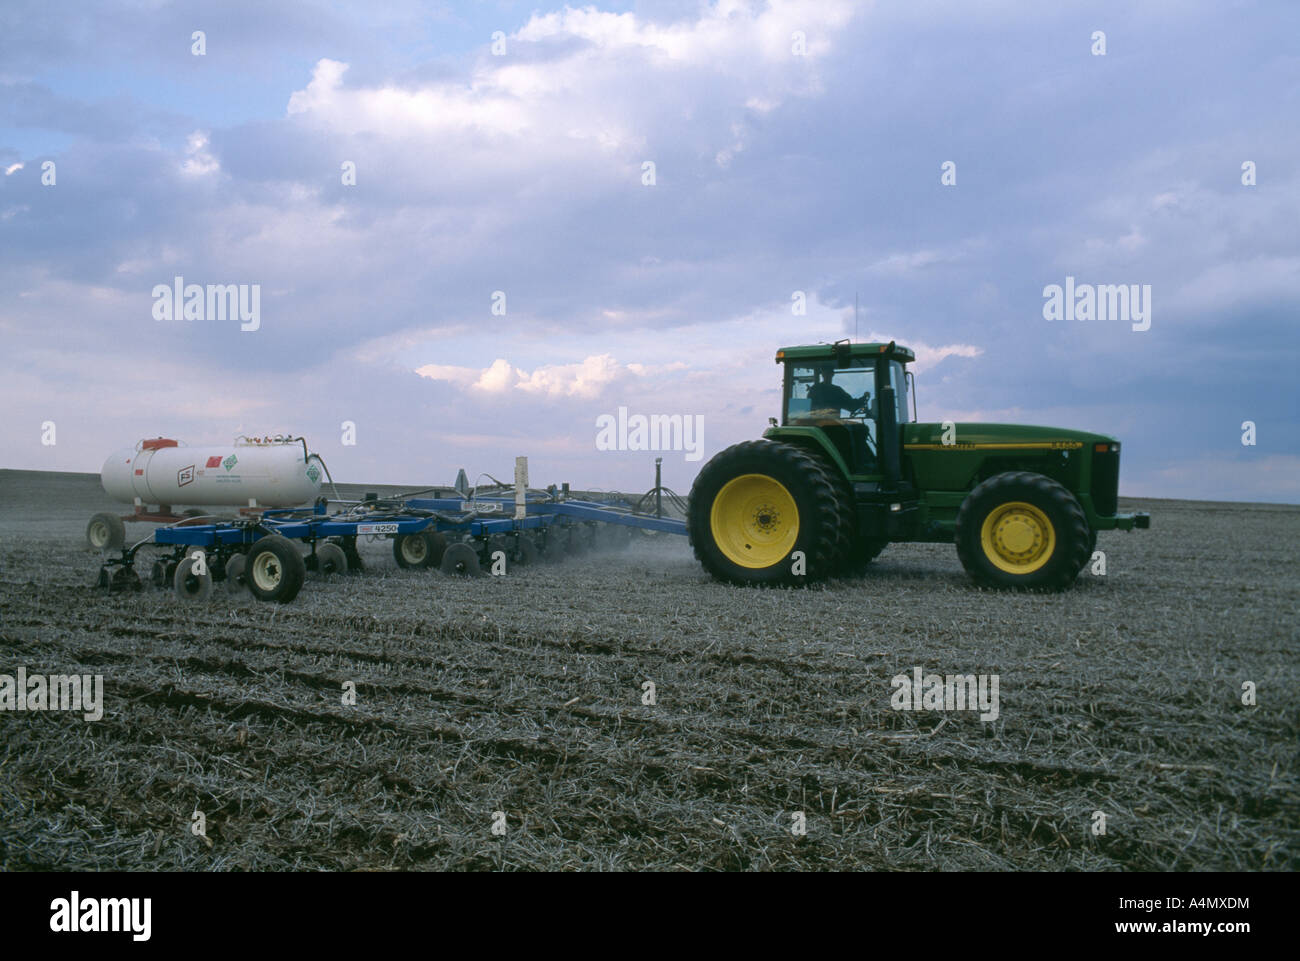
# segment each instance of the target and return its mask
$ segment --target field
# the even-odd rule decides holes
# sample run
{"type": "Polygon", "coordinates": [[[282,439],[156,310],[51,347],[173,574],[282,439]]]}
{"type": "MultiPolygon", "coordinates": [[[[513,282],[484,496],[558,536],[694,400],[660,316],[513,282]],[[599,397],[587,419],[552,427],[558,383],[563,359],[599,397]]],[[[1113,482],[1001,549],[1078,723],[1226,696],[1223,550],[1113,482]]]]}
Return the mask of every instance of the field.
{"type": "Polygon", "coordinates": [[[93,476],[0,471],[0,672],[103,674],[106,713],[97,723],[66,712],[0,713],[0,870],[530,869],[725,870],[1294,870],[1300,866],[1300,637],[1300,507],[1125,500],[1153,514],[1151,531],[1101,534],[1107,574],[1084,573],[1071,593],[1043,596],[984,592],[971,588],[950,546],[892,545],[864,579],[805,590],[742,590],[710,582],[679,537],[639,541],[630,550],[468,581],[397,569],[387,541],[363,545],[367,575],[310,580],[292,605],[267,605],[218,589],[209,603],[186,607],[169,591],[110,597],[91,589],[99,562],[82,537],[90,513],[111,508],[93,476]],[[918,668],[942,674],[998,674],[1001,715],[986,724],[974,712],[894,711],[891,678],[918,668]],[[1243,681],[1256,685],[1257,705],[1242,704],[1243,681]],[[206,819],[206,838],[190,831],[196,810],[206,819]],[[356,706],[341,703],[347,681],[356,683],[356,706]],[[643,682],[655,683],[655,704],[643,704],[643,682]]]}

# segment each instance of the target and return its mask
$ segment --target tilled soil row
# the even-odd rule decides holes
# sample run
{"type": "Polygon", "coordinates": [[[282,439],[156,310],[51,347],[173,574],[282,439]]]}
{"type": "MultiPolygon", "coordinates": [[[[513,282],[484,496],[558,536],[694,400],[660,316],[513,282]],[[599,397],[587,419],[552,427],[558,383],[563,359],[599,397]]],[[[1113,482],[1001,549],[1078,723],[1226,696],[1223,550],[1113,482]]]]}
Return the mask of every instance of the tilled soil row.
{"type": "Polygon", "coordinates": [[[1300,805],[1296,768],[1297,586],[1277,530],[1300,533],[1300,512],[1242,510],[1205,515],[1160,505],[1167,519],[1147,537],[1108,538],[1113,570],[1063,595],[1006,595],[970,589],[946,547],[891,545],[868,578],[802,591],[740,591],[707,581],[679,544],[466,582],[384,566],[383,544],[368,547],[369,575],[312,581],[293,605],[278,608],[220,592],[210,603],[184,607],[167,591],[115,597],[93,594],[68,573],[67,550],[27,537],[0,540],[0,657],[34,671],[104,674],[106,714],[98,723],[59,713],[0,715],[0,868],[199,869],[1137,869],[1295,869],[1300,855],[1300,805]],[[916,667],[939,673],[997,673],[1001,679],[999,719],[983,724],[973,712],[894,711],[891,679],[916,667]],[[1199,573],[1195,536],[1218,516],[1240,562],[1199,573]],[[1259,705],[1241,705],[1241,683],[1258,684],[1259,705]],[[190,831],[196,809],[206,820],[206,840],[190,831]],[[656,703],[642,703],[644,681],[655,682],[656,703]],[[493,835],[494,812],[504,812],[505,836],[493,835]],[[343,704],[344,682],[355,684],[356,705],[343,704]],[[1106,834],[1093,834],[1097,811],[1107,817],[1106,834]],[[802,811],[808,834],[791,831],[802,811]]]}

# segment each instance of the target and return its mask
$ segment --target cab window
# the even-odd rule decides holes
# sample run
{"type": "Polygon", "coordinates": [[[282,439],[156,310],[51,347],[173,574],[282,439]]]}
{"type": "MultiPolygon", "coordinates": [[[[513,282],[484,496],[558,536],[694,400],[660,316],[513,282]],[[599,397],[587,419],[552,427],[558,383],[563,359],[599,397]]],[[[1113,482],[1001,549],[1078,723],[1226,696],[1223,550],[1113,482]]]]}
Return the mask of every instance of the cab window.
{"type": "Polygon", "coordinates": [[[787,410],[787,422],[792,424],[812,420],[836,419],[864,421],[874,417],[874,368],[870,366],[836,369],[832,362],[812,365],[791,365],[791,384],[787,410]]]}

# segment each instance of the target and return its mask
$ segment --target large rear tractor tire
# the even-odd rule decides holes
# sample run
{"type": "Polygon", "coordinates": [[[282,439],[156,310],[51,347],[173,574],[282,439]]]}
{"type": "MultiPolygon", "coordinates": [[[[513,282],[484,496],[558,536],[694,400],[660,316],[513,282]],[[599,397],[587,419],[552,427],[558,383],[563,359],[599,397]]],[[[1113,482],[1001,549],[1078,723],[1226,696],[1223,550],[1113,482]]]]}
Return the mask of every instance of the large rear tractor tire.
{"type": "Polygon", "coordinates": [[[988,587],[1037,590],[1063,590],[1071,585],[1090,556],[1091,533],[1084,512],[1075,497],[1059,482],[1040,474],[1021,471],[995,475],[973,489],[962,504],[956,522],[956,546],[962,565],[977,584],[988,587]]]}
{"type": "Polygon", "coordinates": [[[86,531],[87,543],[96,550],[105,551],[118,549],[123,546],[125,539],[125,525],[119,516],[112,513],[105,512],[95,514],[89,522],[86,531]]]}
{"type": "Polygon", "coordinates": [[[836,495],[841,536],[836,573],[848,577],[862,577],[871,563],[887,546],[888,540],[881,538],[865,538],[860,535],[857,510],[852,486],[834,464],[822,457],[817,457],[818,463],[836,495]]]}
{"type": "Polygon", "coordinates": [[[303,557],[294,543],[280,535],[268,535],[254,542],[245,555],[244,579],[251,593],[259,600],[287,603],[293,600],[303,585],[306,570],[303,557]]]}
{"type": "Polygon", "coordinates": [[[753,441],[738,444],[715,455],[698,475],[689,498],[688,532],[696,557],[713,577],[735,584],[803,584],[834,575],[844,549],[841,510],[835,488],[817,461],[799,448],[779,442],[753,441]]]}

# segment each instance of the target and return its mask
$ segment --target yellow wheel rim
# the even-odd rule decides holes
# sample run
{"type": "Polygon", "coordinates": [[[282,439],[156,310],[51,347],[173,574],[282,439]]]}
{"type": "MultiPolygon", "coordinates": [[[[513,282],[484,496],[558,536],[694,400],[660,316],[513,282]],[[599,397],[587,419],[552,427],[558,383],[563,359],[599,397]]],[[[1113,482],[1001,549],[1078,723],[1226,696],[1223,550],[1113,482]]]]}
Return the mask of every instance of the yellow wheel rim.
{"type": "Polygon", "coordinates": [[[735,478],[722,487],[713,501],[710,519],[712,537],[724,556],[737,565],[752,569],[768,568],[783,561],[793,549],[799,530],[799,515],[794,499],[785,486],[769,476],[760,474],[746,474],[735,478]]]}
{"type": "Polygon", "coordinates": [[[986,557],[998,568],[1007,573],[1023,575],[1032,573],[1043,567],[1051,556],[1055,547],[1055,530],[1047,515],[1036,506],[1023,502],[1007,502],[993,509],[984,520],[981,531],[981,542],[986,557]]]}

